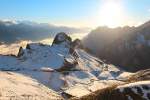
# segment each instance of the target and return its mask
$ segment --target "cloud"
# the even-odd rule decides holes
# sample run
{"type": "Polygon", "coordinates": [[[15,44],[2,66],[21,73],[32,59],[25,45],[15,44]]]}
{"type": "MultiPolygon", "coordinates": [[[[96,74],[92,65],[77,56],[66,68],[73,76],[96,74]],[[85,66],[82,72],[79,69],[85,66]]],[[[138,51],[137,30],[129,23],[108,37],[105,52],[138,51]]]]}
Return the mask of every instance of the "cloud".
{"type": "Polygon", "coordinates": [[[83,33],[87,32],[88,29],[84,28],[76,28],[72,27],[58,26],[52,25],[45,23],[39,23],[27,21],[0,21],[0,42],[10,43],[22,40],[28,40],[37,41],[42,40],[46,38],[54,37],[58,32],[65,32],[69,34],[76,33],[83,33]]]}

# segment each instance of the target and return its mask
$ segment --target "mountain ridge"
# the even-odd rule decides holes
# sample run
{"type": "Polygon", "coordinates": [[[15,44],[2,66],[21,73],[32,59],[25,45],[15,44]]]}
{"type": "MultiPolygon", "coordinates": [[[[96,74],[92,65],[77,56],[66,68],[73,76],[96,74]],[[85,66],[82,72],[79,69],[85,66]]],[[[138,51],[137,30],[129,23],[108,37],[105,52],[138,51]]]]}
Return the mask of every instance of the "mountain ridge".
{"type": "Polygon", "coordinates": [[[0,20],[0,42],[8,43],[8,44],[16,42],[20,40],[27,40],[36,41],[45,39],[49,37],[54,37],[56,34],[57,33],[62,31],[68,33],[68,34],[79,33],[83,33],[83,34],[89,31],[91,29],[87,28],[79,28],[63,26],[57,26],[52,24],[46,23],[38,23],[30,21],[6,21],[0,20]]]}
{"type": "Polygon", "coordinates": [[[101,59],[103,59],[110,63],[114,64],[123,68],[126,70],[131,71],[136,71],[149,68],[148,66],[150,65],[150,64],[148,60],[150,57],[150,45],[149,47],[150,41],[150,33],[149,35],[150,29],[150,22],[148,22],[146,23],[141,25],[137,27],[123,27],[111,29],[107,27],[100,27],[92,31],[82,40],[84,45],[89,49],[91,50],[93,54],[94,54],[101,59]],[[136,67],[133,67],[134,66],[136,67]]]}

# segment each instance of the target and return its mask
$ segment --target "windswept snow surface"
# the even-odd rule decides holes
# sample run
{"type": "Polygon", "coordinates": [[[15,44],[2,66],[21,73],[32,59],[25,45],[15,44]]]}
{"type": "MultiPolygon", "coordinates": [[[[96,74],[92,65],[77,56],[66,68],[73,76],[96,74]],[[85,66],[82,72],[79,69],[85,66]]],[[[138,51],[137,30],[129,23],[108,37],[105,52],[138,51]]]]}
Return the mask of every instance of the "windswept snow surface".
{"type": "MultiPolygon", "coordinates": [[[[74,50],[76,53],[77,57],[76,57],[68,51],[70,46],[64,42],[63,43],[50,46],[51,45],[45,45],[38,43],[31,43],[28,48],[23,49],[23,53],[22,56],[18,57],[12,56],[0,55],[0,70],[5,71],[14,71],[15,73],[19,73],[30,77],[34,79],[48,87],[60,93],[68,90],[72,95],[70,88],[79,89],[78,85],[79,86],[82,86],[86,88],[85,90],[88,90],[88,88],[92,88],[90,89],[94,91],[100,88],[97,87],[101,87],[101,81],[109,80],[114,80],[118,79],[119,75],[125,73],[115,66],[106,64],[102,61],[95,57],[94,57],[83,50],[78,48],[74,50]],[[67,70],[68,67],[72,69],[73,70],[67,70]],[[66,60],[69,64],[66,65],[66,60]],[[63,70],[64,66],[67,69],[63,70]],[[70,64],[74,65],[75,66],[70,66],[70,64]],[[76,64],[72,63],[76,62],[76,64]]],[[[108,82],[103,84],[108,85],[108,82]]],[[[89,93],[89,91],[86,91],[86,93],[89,93]]]]}
{"type": "Polygon", "coordinates": [[[26,76],[22,75],[18,73],[10,72],[4,72],[0,71],[0,100],[60,100],[62,99],[60,95],[59,95],[54,91],[50,89],[39,83],[35,80],[26,76]]]}
{"type": "Polygon", "coordinates": [[[71,87],[65,91],[64,90],[65,94],[69,94],[75,97],[81,97],[89,94],[98,90],[104,89],[109,87],[113,85],[118,85],[123,84],[123,82],[115,80],[103,80],[99,81],[95,81],[88,84],[77,84],[71,87]]]}

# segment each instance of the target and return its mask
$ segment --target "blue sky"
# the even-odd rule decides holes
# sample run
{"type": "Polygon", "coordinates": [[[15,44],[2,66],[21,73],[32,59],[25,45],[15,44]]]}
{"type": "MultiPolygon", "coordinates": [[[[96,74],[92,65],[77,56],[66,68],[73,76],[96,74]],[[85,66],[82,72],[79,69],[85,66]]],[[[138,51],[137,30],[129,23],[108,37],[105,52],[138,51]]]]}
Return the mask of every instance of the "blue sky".
{"type": "MultiPolygon", "coordinates": [[[[0,0],[0,19],[21,20],[27,20],[41,22],[46,22],[58,25],[79,26],[88,27],[101,25],[101,21],[99,21],[101,17],[102,16],[106,17],[105,13],[104,15],[100,15],[99,13],[101,10],[101,6],[102,6],[107,2],[112,1],[115,3],[119,2],[123,8],[124,10],[124,14],[129,17],[125,19],[132,23],[125,23],[128,24],[135,24],[142,23],[150,19],[150,0],[0,0]]],[[[110,11],[111,13],[111,10],[107,10],[110,11]]]]}

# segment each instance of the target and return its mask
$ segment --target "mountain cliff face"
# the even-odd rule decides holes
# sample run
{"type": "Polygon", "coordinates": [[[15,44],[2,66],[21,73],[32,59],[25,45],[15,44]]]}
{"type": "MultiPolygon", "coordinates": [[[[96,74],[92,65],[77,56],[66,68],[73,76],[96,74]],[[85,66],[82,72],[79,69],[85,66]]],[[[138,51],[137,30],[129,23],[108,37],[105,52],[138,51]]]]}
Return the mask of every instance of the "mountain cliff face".
{"type": "Polygon", "coordinates": [[[110,63],[120,66],[125,69],[129,71],[135,71],[143,69],[149,68],[150,64],[149,60],[150,58],[150,33],[149,35],[150,29],[150,22],[149,22],[137,27],[127,27],[111,29],[106,27],[100,27],[94,30],[83,40],[83,44],[87,47],[96,55],[100,58],[105,60],[110,63]]]}
{"type": "MultiPolygon", "coordinates": [[[[62,32],[57,34],[53,41],[52,45],[46,45],[39,43],[31,43],[26,45],[26,47],[21,47],[20,46],[19,51],[17,56],[5,55],[0,55],[0,69],[2,72],[13,72],[13,73],[18,75],[19,73],[19,78],[23,77],[27,77],[29,80],[25,80],[25,84],[26,82],[27,84],[30,79],[34,79],[37,83],[45,85],[48,88],[54,91],[55,91],[54,99],[51,100],[58,100],[63,98],[65,99],[69,99],[74,97],[81,98],[86,95],[88,95],[100,90],[106,89],[110,87],[115,85],[116,86],[126,84],[133,81],[129,81],[129,75],[134,75],[134,73],[130,73],[123,70],[111,64],[108,64],[90,54],[85,51],[81,41],[77,39],[73,41],[72,40],[69,36],[62,32]]],[[[42,94],[46,97],[50,98],[49,97],[53,98],[51,95],[47,96],[48,95],[42,94]]],[[[21,97],[16,91],[12,89],[11,91],[12,91],[21,97]]],[[[18,89],[20,85],[15,85],[16,89],[18,89]]],[[[14,80],[17,84],[18,84],[18,80],[14,80]]],[[[48,100],[45,98],[41,99],[44,100],[48,100]]],[[[27,85],[25,88],[29,88],[27,85]]],[[[41,87],[36,86],[36,87],[40,88],[41,87]]],[[[31,91],[31,96],[33,92],[31,91]]],[[[0,76],[3,77],[3,74],[0,76]]],[[[8,83],[11,81],[7,81],[8,83]]],[[[44,91],[42,87],[41,89],[44,91]]],[[[10,78],[12,81],[13,79],[10,78]]],[[[28,84],[32,85],[31,83],[28,84]]],[[[40,99],[39,96],[38,99],[40,99]]]]}

